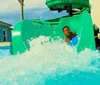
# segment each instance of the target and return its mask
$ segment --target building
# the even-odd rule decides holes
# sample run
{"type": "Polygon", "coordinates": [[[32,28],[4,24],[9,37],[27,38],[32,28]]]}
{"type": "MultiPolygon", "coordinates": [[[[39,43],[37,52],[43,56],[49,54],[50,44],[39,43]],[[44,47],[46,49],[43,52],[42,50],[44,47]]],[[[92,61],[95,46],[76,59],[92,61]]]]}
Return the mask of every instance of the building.
{"type": "Polygon", "coordinates": [[[0,21],[0,42],[11,42],[12,38],[11,40],[11,33],[12,27],[11,29],[12,25],[2,21],[0,21]]]}

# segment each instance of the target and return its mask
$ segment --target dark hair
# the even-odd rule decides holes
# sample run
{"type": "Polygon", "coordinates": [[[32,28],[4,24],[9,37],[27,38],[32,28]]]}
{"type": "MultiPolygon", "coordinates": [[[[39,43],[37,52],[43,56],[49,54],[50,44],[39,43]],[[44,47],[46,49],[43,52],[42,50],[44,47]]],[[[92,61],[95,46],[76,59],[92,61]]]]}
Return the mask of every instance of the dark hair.
{"type": "Polygon", "coordinates": [[[64,29],[67,28],[70,30],[71,29],[67,26],[65,26],[66,27],[62,27],[64,28],[62,29],[64,33],[64,29]]]}

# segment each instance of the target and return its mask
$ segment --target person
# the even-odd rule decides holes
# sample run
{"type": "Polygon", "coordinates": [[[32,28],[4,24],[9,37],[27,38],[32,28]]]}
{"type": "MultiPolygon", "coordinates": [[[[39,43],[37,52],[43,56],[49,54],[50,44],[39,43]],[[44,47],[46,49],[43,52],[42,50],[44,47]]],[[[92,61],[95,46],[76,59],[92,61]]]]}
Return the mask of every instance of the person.
{"type": "Polygon", "coordinates": [[[72,40],[77,34],[74,32],[70,32],[70,28],[67,26],[66,25],[63,29],[63,31],[65,35],[64,41],[68,43],[71,41],[69,40],[72,40]]]}
{"type": "Polygon", "coordinates": [[[98,39],[99,28],[95,25],[94,26],[94,36],[96,45],[96,49],[99,50],[100,50],[100,39],[98,39]]]}

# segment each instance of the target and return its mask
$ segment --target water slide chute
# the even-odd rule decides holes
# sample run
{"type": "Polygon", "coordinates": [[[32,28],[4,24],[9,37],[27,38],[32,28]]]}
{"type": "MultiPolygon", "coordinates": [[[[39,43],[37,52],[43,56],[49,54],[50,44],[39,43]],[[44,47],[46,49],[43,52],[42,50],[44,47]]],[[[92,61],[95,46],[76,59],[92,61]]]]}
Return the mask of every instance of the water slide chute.
{"type": "MultiPolygon", "coordinates": [[[[79,52],[85,49],[85,48],[89,48],[93,50],[95,50],[96,49],[95,44],[93,28],[93,25],[91,17],[87,10],[85,10],[80,13],[72,16],[73,17],[69,16],[66,16],[54,19],[48,20],[41,20],[37,19],[31,20],[25,20],[21,21],[18,23],[16,25],[12,33],[12,50],[13,54],[21,53],[25,52],[25,51],[30,49],[29,39],[30,41],[32,38],[36,38],[42,35],[43,36],[50,36],[52,38],[59,36],[59,37],[64,38],[64,35],[62,29],[65,26],[69,26],[71,31],[75,31],[78,35],[80,38],[80,39],[77,45],[76,46],[77,51],[79,52]]],[[[66,5],[70,3],[71,5],[72,3],[73,7],[78,7],[79,5],[79,8],[84,7],[86,7],[86,9],[89,5],[88,0],[76,0],[76,1],[76,4],[75,2],[74,4],[75,0],[51,0],[47,0],[46,4],[47,4],[49,8],[52,7],[52,6],[51,5],[55,5],[55,4],[58,6],[53,6],[54,7],[55,7],[59,8],[60,4],[64,3],[64,1],[66,1],[66,5]],[[54,3],[50,5],[51,2],[54,3]],[[77,1],[80,1],[80,3],[78,2],[77,1]],[[83,4],[81,3],[84,2],[83,4]],[[73,4],[72,2],[73,1],[73,4]]]]}
{"type": "Polygon", "coordinates": [[[66,11],[66,7],[64,6],[68,6],[70,3],[72,6],[72,8],[81,8],[88,7],[89,9],[89,0],[46,0],[46,5],[47,5],[49,9],[54,10],[64,9],[63,10],[65,9],[66,11]]]}

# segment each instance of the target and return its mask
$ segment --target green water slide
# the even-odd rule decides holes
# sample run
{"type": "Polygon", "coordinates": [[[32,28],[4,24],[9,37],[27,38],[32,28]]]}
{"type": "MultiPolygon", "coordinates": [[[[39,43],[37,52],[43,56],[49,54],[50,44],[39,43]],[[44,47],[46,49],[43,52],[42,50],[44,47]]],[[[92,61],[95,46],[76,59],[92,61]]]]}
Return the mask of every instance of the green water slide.
{"type": "MultiPolygon", "coordinates": [[[[73,17],[67,16],[66,16],[54,19],[48,20],[41,20],[37,19],[31,20],[26,20],[20,21],[20,22],[16,24],[12,33],[12,50],[13,54],[23,53],[24,52],[28,50],[30,50],[30,46],[29,41],[33,39],[34,38],[38,38],[40,36],[48,36],[52,38],[58,37],[58,36],[62,38],[63,40],[64,36],[62,29],[65,26],[69,26],[71,31],[75,31],[78,35],[80,38],[80,39],[76,47],[77,51],[79,52],[85,49],[85,48],[89,48],[93,50],[95,50],[96,49],[95,44],[94,36],[93,25],[91,17],[87,10],[85,10],[80,13],[72,16],[73,17]]],[[[48,7],[53,7],[51,6],[56,7],[61,5],[58,4],[62,4],[62,1],[63,3],[63,4],[67,4],[69,3],[76,7],[79,6],[80,8],[84,6],[84,7],[88,7],[89,5],[88,0],[85,0],[81,1],[83,0],[47,0],[46,5],[47,3],[48,7]],[[52,6],[56,4],[58,6],[52,6]],[[63,1],[65,1],[64,3],[63,1]],[[75,1],[73,2],[71,1],[75,1]],[[76,4],[75,2],[76,1],[76,4]],[[78,2],[79,1],[81,2],[78,2]]]]}
{"type": "Polygon", "coordinates": [[[67,17],[67,16],[55,19],[45,21],[39,20],[28,20],[20,21],[15,27],[12,34],[13,35],[12,38],[12,46],[13,54],[20,53],[26,52],[25,51],[30,49],[29,40],[31,40],[33,38],[38,38],[40,36],[51,36],[53,38],[57,36],[61,36],[59,37],[64,38],[64,33],[63,35],[62,28],[65,26],[69,26],[71,29],[71,31],[75,31],[80,37],[80,40],[76,48],[77,48],[77,51],[80,51],[86,49],[84,48],[89,48],[95,50],[95,43],[92,22],[90,15],[87,11],[85,11],[81,14],[75,15],[72,17],[67,17]]]}
{"type": "Polygon", "coordinates": [[[89,7],[89,0],[46,0],[46,5],[52,10],[53,10],[57,9],[55,10],[60,9],[66,9],[65,6],[69,6],[67,5],[71,4],[73,8],[78,8],[89,7]]]}

